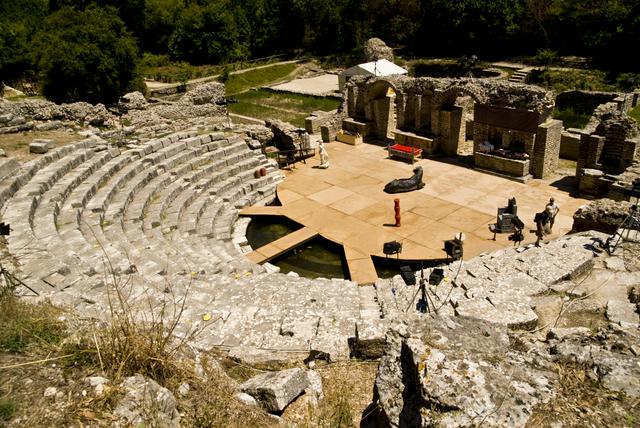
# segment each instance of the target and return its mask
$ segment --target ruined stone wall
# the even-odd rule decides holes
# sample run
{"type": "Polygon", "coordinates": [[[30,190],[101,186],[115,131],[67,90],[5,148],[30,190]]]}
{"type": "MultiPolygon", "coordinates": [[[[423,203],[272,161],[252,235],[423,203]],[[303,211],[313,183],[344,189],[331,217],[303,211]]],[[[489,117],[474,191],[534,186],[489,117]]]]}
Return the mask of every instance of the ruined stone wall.
{"type": "Polygon", "coordinates": [[[580,134],[575,133],[567,131],[563,131],[561,136],[560,153],[560,157],[564,159],[577,160],[579,155],[580,138],[580,134]]]}
{"type": "Polygon", "coordinates": [[[511,159],[493,155],[476,152],[474,155],[474,162],[476,167],[487,170],[495,171],[514,177],[524,177],[528,175],[530,170],[530,160],[523,160],[511,159]]]}
{"type": "Polygon", "coordinates": [[[531,173],[537,178],[548,178],[557,168],[560,150],[561,136],[563,127],[561,121],[550,119],[538,127],[538,131],[535,138],[536,139],[532,158],[531,173]]]}
{"type": "Polygon", "coordinates": [[[548,175],[557,165],[557,159],[552,159],[559,155],[561,136],[556,124],[551,129],[543,128],[543,135],[537,148],[535,142],[536,127],[547,119],[553,106],[553,96],[549,91],[527,85],[493,81],[480,81],[476,79],[461,79],[411,78],[403,76],[393,76],[380,79],[355,75],[348,83],[345,93],[348,117],[343,123],[343,129],[360,133],[366,138],[393,138],[392,131],[396,129],[434,138],[445,155],[455,155],[460,144],[465,141],[467,132],[465,111],[471,111],[471,106],[483,106],[484,121],[473,121],[473,137],[476,150],[479,144],[490,140],[497,148],[504,147],[533,156],[537,153],[538,158],[534,175],[548,175]],[[462,106],[455,104],[461,99],[467,99],[462,106]],[[549,150],[544,149],[548,143],[549,150]]]}

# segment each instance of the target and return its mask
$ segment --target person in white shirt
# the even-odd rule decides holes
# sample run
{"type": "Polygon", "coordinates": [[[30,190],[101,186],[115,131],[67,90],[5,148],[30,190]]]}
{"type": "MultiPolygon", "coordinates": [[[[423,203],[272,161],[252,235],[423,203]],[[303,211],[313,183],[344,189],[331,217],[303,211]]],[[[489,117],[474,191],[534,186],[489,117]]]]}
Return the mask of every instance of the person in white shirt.
{"type": "Polygon", "coordinates": [[[548,223],[548,230],[550,234],[552,229],[555,219],[559,211],[559,207],[555,202],[554,198],[552,197],[549,201],[545,208],[549,216],[548,223]]]}

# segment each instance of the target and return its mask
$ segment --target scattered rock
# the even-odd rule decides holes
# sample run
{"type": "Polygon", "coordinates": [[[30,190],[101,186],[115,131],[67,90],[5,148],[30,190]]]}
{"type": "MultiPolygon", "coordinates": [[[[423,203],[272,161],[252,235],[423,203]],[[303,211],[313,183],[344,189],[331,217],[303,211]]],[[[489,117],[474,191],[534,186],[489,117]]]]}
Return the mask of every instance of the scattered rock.
{"type": "Polygon", "coordinates": [[[12,97],[25,96],[24,92],[18,90],[12,87],[5,85],[4,86],[1,92],[2,96],[7,98],[12,97]]]}
{"type": "Polygon", "coordinates": [[[178,393],[181,397],[185,397],[189,392],[190,390],[190,386],[188,383],[184,382],[178,388],[178,393]]]}
{"type": "Polygon", "coordinates": [[[36,139],[31,142],[29,146],[30,153],[41,154],[47,153],[51,149],[55,147],[55,143],[53,140],[45,139],[36,139]]]}
{"type": "Polygon", "coordinates": [[[638,313],[636,313],[636,305],[627,301],[615,300],[610,300],[607,302],[606,313],[607,319],[611,322],[622,326],[637,327],[639,320],[638,313]]]}
{"type": "Polygon", "coordinates": [[[238,392],[235,397],[242,403],[249,406],[258,406],[258,403],[254,397],[246,393],[242,392],[238,392]]]}
{"type": "Polygon", "coordinates": [[[109,379],[103,377],[97,376],[85,378],[85,383],[93,387],[94,387],[94,392],[97,397],[103,394],[105,389],[105,385],[109,383],[109,379]]]}
{"type": "Polygon", "coordinates": [[[309,379],[304,370],[299,368],[294,368],[286,370],[261,374],[250,379],[240,386],[240,390],[254,397],[264,409],[270,412],[282,412],[286,406],[303,392],[309,385],[309,379]]]}
{"type": "Polygon", "coordinates": [[[556,340],[562,341],[568,338],[573,338],[588,337],[591,335],[591,331],[585,327],[575,327],[571,328],[551,328],[547,334],[547,339],[556,340]]]}
{"type": "Polygon", "coordinates": [[[626,270],[625,263],[624,259],[620,257],[608,257],[604,262],[606,267],[608,270],[617,271],[624,271],[626,270]]]}
{"type": "Polygon", "coordinates": [[[214,104],[222,104],[225,99],[225,88],[224,84],[216,82],[209,82],[198,86],[190,90],[179,100],[179,104],[195,105],[214,104]]]}
{"type": "Polygon", "coordinates": [[[48,131],[62,128],[64,125],[61,121],[57,120],[52,120],[54,121],[50,121],[43,123],[35,125],[34,127],[36,131],[48,131]]]}
{"type": "Polygon", "coordinates": [[[124,95],[120,98],[118,105],[118,109],[123,112],[126,112],[132,110],[144,110],[148,108],[148,103],[143,94],[139,91],[135,91],[124,95]]]}
{"type": "Polygon", "coordinates": [[[119,417],[122,421],[133,426],[137,426],[146,425],[152,422],[156,426],[180,428],[180,416],[176,407],[176,401],[172,393],[167,389],[162,387],[153,380],[140,375],[136,375],[127,378],[122,382],[120,386],[124,391],[124,395],[118,402],[115,409],[114,414],[119,417]]]}
{"type": "Polygon", "coordinates": [[[620,225],[628,213],[631,203],[624,201],[615,201],[605,198],[592,201],[587,204],[580,207],[573,215],[573,220],[572,233],[591,230],[595,230],[612,235],[620,225]]]}
{"type": "Polygon", "coordinates": [[[384,41],[378,38],[371,38],[365,43],[364,50],[364,61],[367,62],[376,61],[381,59],[385,59],[392,62],[394,61],[394,56],[392,48],[388,47],[384,41]]]}
{"type": "Polygon", "coordinates": [[[308,370],[307,373],[309,384],[308,388],[305,389],[305,393],[310,395],[314,395],[318,400],[322,400],[324,397],[323,390],[322,379],[320,375],[317,371],[313,370],[308,370]]]}
{"type": "Polygon", "coordinates": [[[536,356],[518,352],[510,348],[506,328],[478,321],[457,318],[453,329],[440,319],[436,318],[412,324],[408,328],[412,336],[395,327],[388,334],[389,341],[379,367],[374,394],[381,413],[377,417],[383,422],[380,426],[398,427],[443,426],[475,426],[481,421],[488,426],[524,426],[536,405],[552,397],[551,385],[555,375],[551,368],[545,370],[536,356]],[[437,342],[437,347],[428,345],[437,342]]]}
{"type": "Polygon", "coordinates": [[[44,392],[44,397],[51,397],[56,395],[58,391],[56,387],[47,387],[44,392]]]}

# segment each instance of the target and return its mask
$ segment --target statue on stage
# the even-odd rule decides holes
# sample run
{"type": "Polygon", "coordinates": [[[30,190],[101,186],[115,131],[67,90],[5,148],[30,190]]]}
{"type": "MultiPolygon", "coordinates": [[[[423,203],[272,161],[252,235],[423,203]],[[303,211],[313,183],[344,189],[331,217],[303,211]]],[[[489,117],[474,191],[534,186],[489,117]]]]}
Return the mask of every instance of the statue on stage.
{"type": "Polygon", "coordinates": [[[388,193],[398,193],[421,189],[425,186],[424,182],[422,181],[423,175],[423,170],[421,166],[417,166],[413,171],[414,175],[407,179],[395,179],[390,182],[385,186],[384,191],[388,193]]]}
{"type": "Polygon", "coordinates": [[[317,168],[326,169],[329,167],[329,157],[326,149],[323,144],[322,140],[319,144],[319,150],[320,164],[317,168]]]}

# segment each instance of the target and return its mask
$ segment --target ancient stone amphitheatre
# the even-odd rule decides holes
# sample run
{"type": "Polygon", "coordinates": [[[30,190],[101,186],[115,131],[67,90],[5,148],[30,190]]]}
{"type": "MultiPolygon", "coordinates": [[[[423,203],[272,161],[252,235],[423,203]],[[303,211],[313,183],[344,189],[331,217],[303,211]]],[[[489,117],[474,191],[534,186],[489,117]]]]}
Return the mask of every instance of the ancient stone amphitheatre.
{"type": "MultiPolygon", "coordinates": [[[[640,394],[637,335],[638,316],[626,288],[638,284],[637,263],[625,247],[610,257],[598,248],[608,235],[594,231],[561,236],[535,248],[530,235],[517,247],[504,236],[493,242],[487,227],[508,197],[518,196],[527,228],[550,195],[555,196],[562,206],[554,237],[570,231],[572,214],[583,202],[541,180],[524,184],[429,159],[418,160],[425,171],[426,188],[405,200],[407,252],[418,254],[421,244],[429,258],[436,258],[443,239],[453,238],[437,229],[469,233],[469,257],[444,266],[442,282],[428,286],[428,314],[417,311],[420,285],[405,285],[400,276],[356,282],[342,279],[312,279],[277,272],[272,266],[253,263],[244,234],[249,220],[242,213],[283,210],[306,199],[312,208],[299,208],[300,222],[351,248],[354,273],[394,234],[383,225],[393,220],[391,198],[377,199],[373,187],[383,188],[385,180],[410,175],[411,165],[388,159],[384,146],[329,144],[331,168],[326,172],[312,168],[317,158],[284,173],[260,149],[274,134],[264,127],[232,126],[220,105],[222,89],[214,85],[219,96],[207,99],[190,92],[179,105],[129,105],[127,136],[95,130],[77,142],[52,148],[23,164],[4,161],[0,193],[1,219],[13,229],[5,241],[23,285],[17,292],[73,309],[82,318],[108,318],[111,300],[120,294],[143,321],[162,308],[184,307],[176,333],[201,351],[218,349],[246,363],[318,359],[337,361],[352,358],[382,358],[375,390],[380,423],[393,426],[460,425],[523,426],[536,408],[552,401],[558,384],[552,363],[560,360],[592,365],[607,387],[636,397],[640,394]],[[558,323],[557,311],[593,315],[592,331],[605,324],[603,311],[613,325],[607,336],[599,336],[574,321],[558,323]],[[333,209],[343,221],[365,229],[354,238],[326,217],[324,226],[309,217],[309,210],[333,209]],[[515,331],[556,328],[548,343],[515,331]],[[445,211],[437,218],[430,218],[429,208],[437,205],[445,211]],[[284,206],[268,207],[278,192],[284,206]],[[429,227],[436,238],[430,243],[422,230],[429,227]],[[372,241],[370,253],[356,241],[372,241]],[[384,218],[384,203],[390,202],[388,220],[384,218]],[[579,303],[563,306],[574,297],[579,303]]],[[[521,85],[510,97],[486,88],[487,96],[477,94],[466,80],[458,86],[426,79],[420,82],[375,80],[368,87],[358,80],[349,87],[348,109],[340,118],[353,131],[387,136],[387,123],[381,125],[380,106],[390,101],[388,88],[393,87],[405,131],[398,128],[399,137],[421,139],[413,132],[422,126],[440,132],[442,146],[448,150],[459,141],[448,106],[463,92],[482,104],[493,96],[518,104],[526,92],[544,96],[521,85]],[[431,113],[421,110],[431,95],[439,99],[431,113]]],[[[544,179],[557,158],[561,127],[542,118],[530,131],[515,130],[508,135],[533,142],[533,134],[543,135],[548,147],[533,149],[531,174],[544,179]]],[[[22,114],[39,123],[52,118],[41,113],[52,105],[24,104],[15,108],[3,102],[5,124],[22,114]]],[[[491,117],[473,131],[486,136],[499,126],[491,117]]],[[[500,169],[499,159],[489,166],[500,169]]]]}

